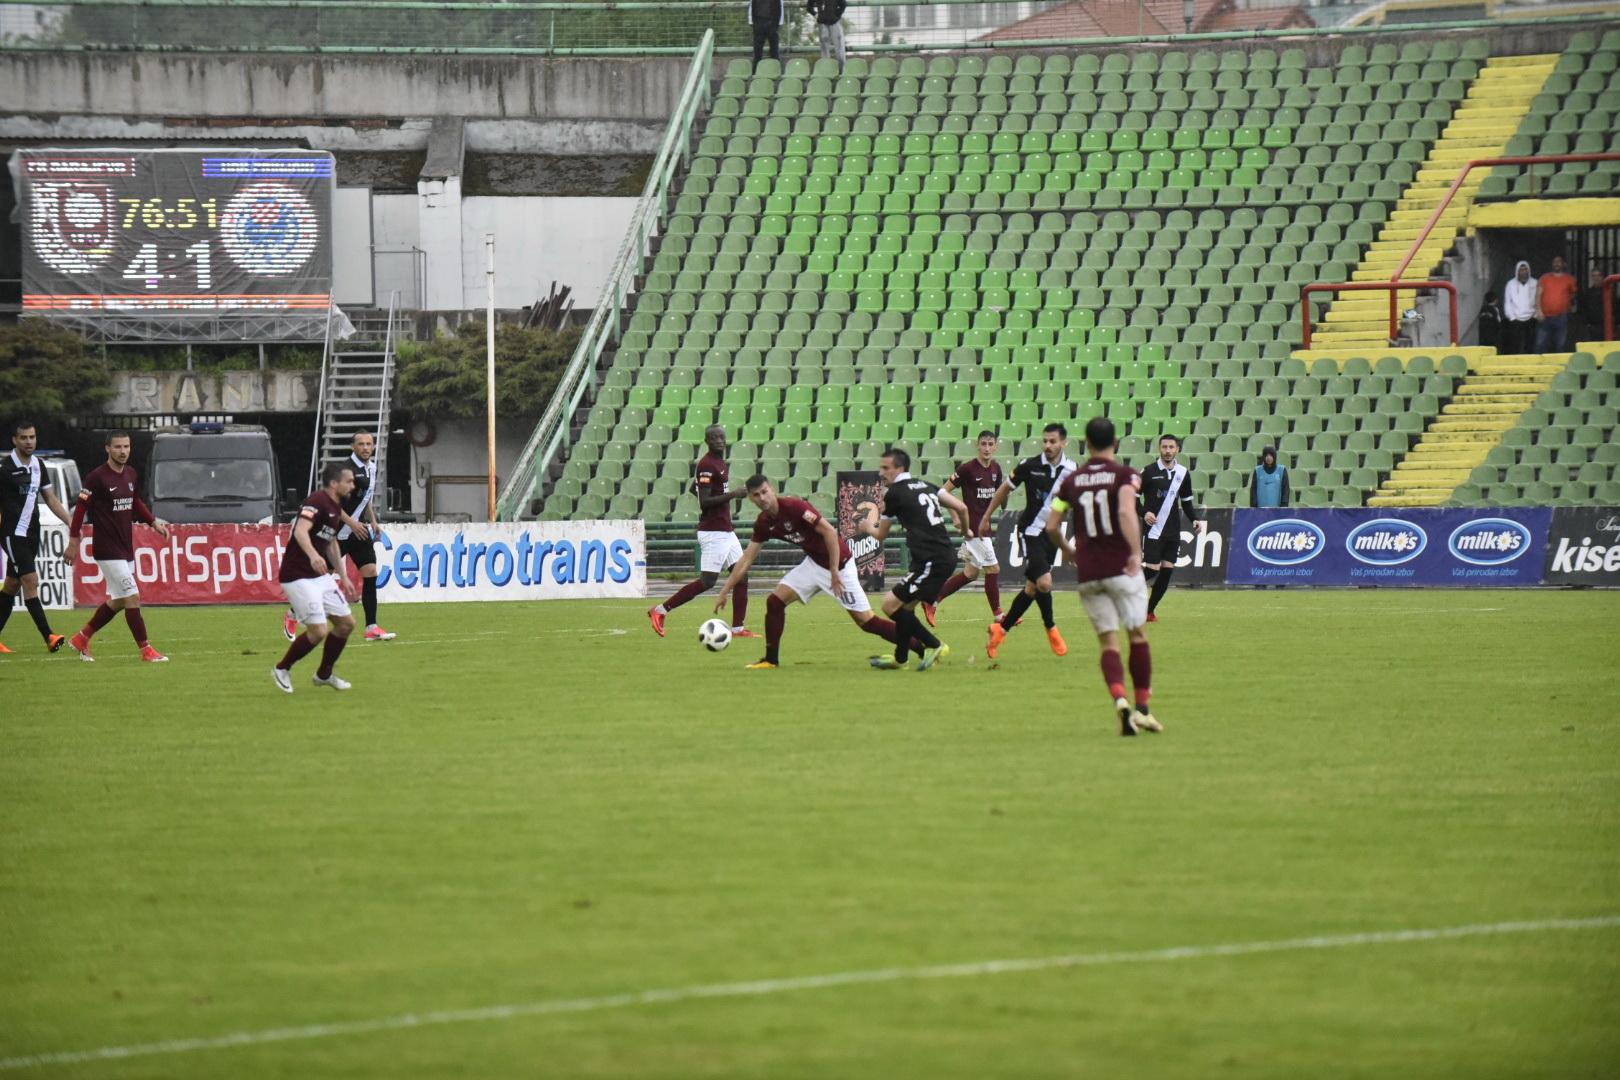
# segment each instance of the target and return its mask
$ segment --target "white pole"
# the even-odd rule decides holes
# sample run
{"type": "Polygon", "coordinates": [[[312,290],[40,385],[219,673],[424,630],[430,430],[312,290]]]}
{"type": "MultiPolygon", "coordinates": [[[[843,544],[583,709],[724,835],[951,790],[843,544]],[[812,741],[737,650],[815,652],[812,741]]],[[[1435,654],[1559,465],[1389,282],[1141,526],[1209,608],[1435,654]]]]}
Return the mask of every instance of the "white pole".
{"type": "Polygon", "coordinates": [[[486,283],[487,297],[486,332],[487,370],[486,374],[487,390],[488,490],[488,518],[492,523],[497,518],[497,463],[495,385],[495,240],[493,234],[485,234],[487,258],[486,283]]]}

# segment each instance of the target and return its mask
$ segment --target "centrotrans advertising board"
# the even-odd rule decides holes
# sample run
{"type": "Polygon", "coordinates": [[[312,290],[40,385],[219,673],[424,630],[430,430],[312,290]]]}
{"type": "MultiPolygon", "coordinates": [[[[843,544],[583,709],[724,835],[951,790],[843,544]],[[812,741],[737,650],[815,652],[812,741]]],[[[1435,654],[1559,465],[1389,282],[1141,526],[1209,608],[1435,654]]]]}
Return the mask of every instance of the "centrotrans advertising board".
{"type": "Polygon", "coordinates": [[[115,324],[124,339],[185,340],[195,338],[318,339],[323,335],[331,299],[333,257],[330,231],[335,172],[332,154],[306,150],[228,148],[201,150],[23,149],[9,159],[22,238],[23,310],[92,331],[115,324]]]}

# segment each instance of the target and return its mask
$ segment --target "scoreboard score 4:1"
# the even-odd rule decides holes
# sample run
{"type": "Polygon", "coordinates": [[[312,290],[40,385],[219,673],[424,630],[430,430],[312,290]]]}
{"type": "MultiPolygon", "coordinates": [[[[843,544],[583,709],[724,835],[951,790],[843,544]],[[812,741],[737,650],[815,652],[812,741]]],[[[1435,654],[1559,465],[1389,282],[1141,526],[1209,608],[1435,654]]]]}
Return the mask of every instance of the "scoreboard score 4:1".
{"type": "Polygon", "coordinates": [[[218,316],[300,312],[326,314],[331,301],[331,210],[335,171],[330,153],[296,150],[234,150],[19,150],[10,160],[24,227],[24,312],[46,314],[171,317],[188,314],[218,316]]]}

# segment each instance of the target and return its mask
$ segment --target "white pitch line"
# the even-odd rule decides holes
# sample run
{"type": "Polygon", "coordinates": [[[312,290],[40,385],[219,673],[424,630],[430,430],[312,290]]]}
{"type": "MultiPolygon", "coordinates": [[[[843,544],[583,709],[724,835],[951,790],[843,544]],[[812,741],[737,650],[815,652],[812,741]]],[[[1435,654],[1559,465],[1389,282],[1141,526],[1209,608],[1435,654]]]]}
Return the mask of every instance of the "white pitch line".
{"type": "MultiPolygon", "coordinates": [[[[444,637],[414,638],[389,642],[358,643],[367,648],[385,652],[404,647],[474,642],[494,637],[510,636],[511,631],[485,631],[467,635],[444,637]]],[[[0,667],[16,664],[49,663],[72,659],[70,646],[65,646],[59,653],[40,656],[13,656],[0,660],[0,667]]],[[[184,661],[195,657],[218,656],[243,656],[242,649],[221,650],[181,650],[171,654],[171,661],[184,661]]],[[[284,638],[281,642],[253,640],[243,640],[243,647],[262,649],[262,655],[273,655],[286,645],[284,638]]],[[[98,662],[105,660],[138,662],[138,655],[121,647],[117,654],[109,653],[97,658],[98,662]]],[[[614,631],[590,631],[597,634],[610,633],[614,631]]],[[[586,631],[571,631],[579,634],[586,631]]],[[[621,630],[616,633],[627,633],[621,630]]]]}
{"type": "Polygon", "coordinates": [[[0,1071],[7,1071],[328,1038],[438,1026],[599,1011],[713,999],[754,997],[833,987],[1123,965],[1445,940],[1550,931],[1620,928],[1620,914],[1595,917],[1504,922],[1158,949],[1141,951],[1078,954],[921,967],[879,969],[777,979],[689,986],[587,998],[559,999],[400,1015],[373,1019],[229,1033],[222,1035],[0,1059],[0,1071]]]}

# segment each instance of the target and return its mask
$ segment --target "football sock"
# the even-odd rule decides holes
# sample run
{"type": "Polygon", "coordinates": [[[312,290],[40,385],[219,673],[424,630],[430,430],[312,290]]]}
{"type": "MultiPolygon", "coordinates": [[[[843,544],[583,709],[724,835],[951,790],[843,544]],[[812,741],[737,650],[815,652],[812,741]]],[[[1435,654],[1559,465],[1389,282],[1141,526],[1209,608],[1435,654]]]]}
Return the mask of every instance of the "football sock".
{"type": "Polygon", "coordinates": [[[679,607],[706,591],[707,587],[700,578],[691,581],[682,587],[668,600],[662,606],[666,613],[679,607]]]}
{"type": "Polygon", "coordinates": [[[772,663],[779,663],[779,645],[785,629],[786,604],[773,594],[767,598],[767,611],[765,624],[766,640],[766,650],[765,659],[772,663]]]}
{"type": "Polygon", "coordinates": [[[919,644],[925,648],[938,648],[941,642],[918,617],[915,610],[902,609],[896,613],[895,622],[900,631],[910,639],[913,645],[919,644]]]}
{"type": "Polygon", "coordinates": [[[42,637],[47,639],[51,636],[52,632],[41,598],[37,596],[25,599],[25,605],[37,628],[42,637]]]}
{"type": "Polygon", "coordinates": [[[1115,700],[1125,697],[1125,672],[1118,649],[1106,649],[1101,652],[1100,663],[1102,673],[1110,694],[1115,700]]]}
{"type": "Polygon", "coordinates": [[[142,609],[135,607],[125,608],[125,616],[131,633],[137,645],[144,648],[149,644],[146,626],[142,609]]]}
{"type": "Polygon", "coordinates": [[[373,626],[377,624],[378,592],[376,577],[362,577],[362,602],[367,626],[373,626]]]}
{"type": "Polygon", "coordinates": [[[1144,578],[1147,583],[1152,584],[1155,580],[1159,573],[1159,568],[1149,567],[1144,569],[1144,578]]]}
{"type": "MultiPolygon", "coordinates": [[[[1138,642],[1134,641],[1130,645],[1129,668],[1135,692],[1135,701],[1138,706],[1146,706],[1151,698],[1151,655],[1149,643],[1145,641],[1138,642]]],[[[1116,666],[1118,663],[1118,652],[1114,653],[1116,666]]]]}
{"type": "Polygon", "coordinates": [[[950,578],[940,591],[935,603],[940,603],[966,585],[969,580],[965,574],[958,572],[950,578]]]}
{"type": "Polygon", "coordinates": [[[1174,568],[1168,566],[1161,569],[1153,583],[1148,606],[1149,613],[1153,613],[1169,587],[1174,568]]]}
{"type": "Polygon", "coordinates": [[[330,678],[333,673],[333,669],[347,642],[347,636],[340,636],[335,633],[329,633],[325,640],[320,665],[317,671],[317,676],[321,678],[330,678]]]}
{"type": "Polygon", "coordinates": [[[1009,631],[1014,627],[1035,601],[1029,593],[1021,590],[1015,597],[1001,621],[1003,629],[1009,631]]]}
{"type": "Polygon", "coordinates": [[[748,606],[748,578],[746,574],[739,578],[733,592],[733,627],[742,627],[746,625],[746,614],[748,606]]]}
{"type": "Polygon", "coordinates": [[[862,630],[867,633],[879,636],[892,643],[898,643],[899,636],[896,624],[887,619],[878,616],[874,616],[861,625],[862,630]]]}
{"type": "Polygon", "coordinates": [[[999,587],[999,572],[986,572],[984,576],[984,587],[986,598],[993,613],[1001,609],[1001,601],[999,587]]]}
{"type": "Polygon", "coordinates": [[[2,630],[12,611],[15,600],[14,594],[10,592],[0,591],[0,630],[2,630]]]}
{"type": "Polygon", "coordinates": [[[1051,593],[1044,591],[1037,591],[1035,601],[1039,607],[1044,626],[1048,629],[1052,629],[1055,625],[1055,619],[1053,601],[1051,593]]]}
{"type": "Polygon", "coordinates": [[[87,639],[91,637],[115,617],[116,612],[103,602],[95,611],[82,632],[87,639]]]}
{"type": "Polygon", "coordinates": [[[291,643],[278,667],[283,670],[290,670],[294,664],[307,655],[315,648],[315,643],[309,639],[308,634],[301,634],[291,643]]]}

